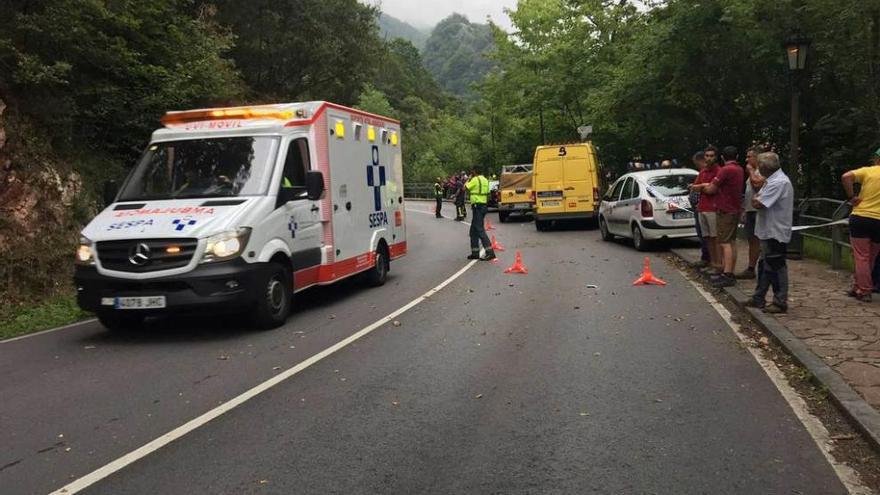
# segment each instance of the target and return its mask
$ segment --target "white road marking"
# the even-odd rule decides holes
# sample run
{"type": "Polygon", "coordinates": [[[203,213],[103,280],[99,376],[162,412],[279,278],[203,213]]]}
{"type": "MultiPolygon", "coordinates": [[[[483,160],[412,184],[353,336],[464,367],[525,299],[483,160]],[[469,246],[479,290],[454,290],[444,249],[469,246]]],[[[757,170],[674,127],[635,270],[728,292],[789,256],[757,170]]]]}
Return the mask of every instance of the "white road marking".
{"type": "Polygon", "coordinates": [[[752,356],[762,368],[804,426],[850,495],[874,495],[873,491],[864,485],[856,471],[849,466],[836,460],[831,452],[834,446],[828,431],[819,419],[810,412],[805,402],[791,386],[785,376],[775,363],[761,355],[758,349],[751,346],[751,341],[741,332],[740,325],[733,321],[731,313],[711,294],[706,291],[692,279],[685,275],[685,277],[718,313],[748,350],[752,356]]]}
{"type": "Polygon", "coordinates": [[[456,273],[422,295],[400,308],[343,340],[331,346],[232,399],[117,459],[53,492],[49,495],[69,495],[77,493],[82,490],[156,451],[248,401],[299,373],[303,370],[330,356],[393,320],[437,293],[457,279],[477,263],[477,261],[471,261],[456,273]]]}
{"type": "Polygon", "coordinates": [[[91,319],[85,320],[66,325],[60,327],[54,328],[32,333],[11,338],[4,340],[0,340],[0,344],[3,344],[25,339],[74,327],[79,326],[90,323],[96,322],[98,319],[93,318],[91,319]]]}

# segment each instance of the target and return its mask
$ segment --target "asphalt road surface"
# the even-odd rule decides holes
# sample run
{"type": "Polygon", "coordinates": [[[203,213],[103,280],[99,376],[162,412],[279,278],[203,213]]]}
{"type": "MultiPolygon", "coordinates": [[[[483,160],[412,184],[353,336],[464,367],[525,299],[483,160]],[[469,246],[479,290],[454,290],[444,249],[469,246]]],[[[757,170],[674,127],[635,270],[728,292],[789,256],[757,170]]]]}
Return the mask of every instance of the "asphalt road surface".
{"type": "MultiPolygon", "coordinates": [[[[575,230],[537,233],[532,223],[508,223],[494,232],[507,248],[500,264],[478,263],[430,298],[355,342],[204,425],[85,488],[90,494],[535,493],[664,494],[841,494],[847,492],[791,408],[723,320],[676,270],[654,255],[655,273],[669,282],[668,287],[632,287],[644,257],[622,243],[602,243],[597,231],[575,230]],[[516,249],[521,250],[530,275],[504,275],[516,249]]],[[[142,334],[123,337],[107,333],[95,322],[0,345],[0,494],[46,494],[79,479],[337,343],[400,308],[465,267],[468,250],[466,226],[413,211],[408,216],[410,254],[394,264],[386,286],[368,290],[355,280],[301,294],[286,327],[259,333],[232,319],[223,317],[161,321],[142,334]]],[[[428,204],[411,203],[408,208],[428,211],[428,204]]]]}

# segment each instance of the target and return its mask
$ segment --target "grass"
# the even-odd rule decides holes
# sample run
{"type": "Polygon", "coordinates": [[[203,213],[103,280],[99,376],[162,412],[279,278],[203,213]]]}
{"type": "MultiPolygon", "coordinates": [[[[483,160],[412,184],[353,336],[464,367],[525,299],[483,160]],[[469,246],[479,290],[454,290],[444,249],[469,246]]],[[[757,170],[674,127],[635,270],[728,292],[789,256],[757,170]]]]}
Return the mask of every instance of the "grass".
{"type": "MultiPolygon", "coordinates": [[[[803,248],[804,256],[813,259],[826,263],[830,266],[832,257],[832,247],[830,242],[825,241],[804,236],[803,241],[803,248]]],[[[843,247],[841,256],[842,268],[852,272],[854,269],[854,263],[851,250],[845,247],[843,247]]]]}
{"type": "Polygon", "coordinates": [[[91,317],[91,314],[81,310],[76,303],[75,295],[64,295],[54,297],[43,303],[27,306],[21,306],[13,308],[4,308],[0,315],[0,340],[69,324],[91,317]]]}

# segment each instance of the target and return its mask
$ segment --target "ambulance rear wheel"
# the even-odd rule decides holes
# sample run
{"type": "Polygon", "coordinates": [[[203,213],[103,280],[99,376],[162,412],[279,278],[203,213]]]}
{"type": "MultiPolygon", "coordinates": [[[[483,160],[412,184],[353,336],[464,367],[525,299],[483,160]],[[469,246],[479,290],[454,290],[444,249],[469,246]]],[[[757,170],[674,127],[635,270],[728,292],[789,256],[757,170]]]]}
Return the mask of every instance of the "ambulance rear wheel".
{"type": "Polygon", "coordinates": [[[283,266],[277,263],[271,263],[256,286],[260,290],[253,318],[256,326],[261,329],[275,329],[285,323],[291,308],[292,298],[292,278],[290,272],[283,266]]]}
{"type": "Polygon", "coordinates": [[[137,314],[126,314],[118,310],[102,310],[97,313],[97,317],[100,323],[106,328],[112,332],[117,333],[135,332],[143,328],[145,316],[137,314]]]}
{"type": "Polygon", "coordinates": [[[373,287],[378,287],[384,285],[387,279],[387,275],[390,268],[390,262],[387,248],[383,242],[378,247],[375,254],[375,264],[373,268],[366,272],[366,279],[368,284],[373,287]]]}

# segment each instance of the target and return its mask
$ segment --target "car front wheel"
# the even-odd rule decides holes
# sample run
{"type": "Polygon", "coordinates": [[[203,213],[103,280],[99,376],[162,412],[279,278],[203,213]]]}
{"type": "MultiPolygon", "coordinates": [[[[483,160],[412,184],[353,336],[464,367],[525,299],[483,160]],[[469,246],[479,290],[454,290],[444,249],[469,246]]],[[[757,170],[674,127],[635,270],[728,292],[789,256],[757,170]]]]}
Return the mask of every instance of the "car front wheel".
{"type": "Polygon", "coordinates": [[[608,242],[614,240],[614,235],[610,233],[608,228],[607,223],[604,217],[599,217],[599,227],[602,240],[608,242]]]}

